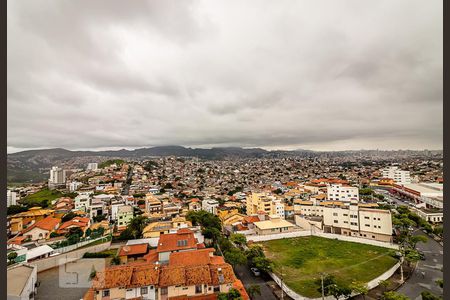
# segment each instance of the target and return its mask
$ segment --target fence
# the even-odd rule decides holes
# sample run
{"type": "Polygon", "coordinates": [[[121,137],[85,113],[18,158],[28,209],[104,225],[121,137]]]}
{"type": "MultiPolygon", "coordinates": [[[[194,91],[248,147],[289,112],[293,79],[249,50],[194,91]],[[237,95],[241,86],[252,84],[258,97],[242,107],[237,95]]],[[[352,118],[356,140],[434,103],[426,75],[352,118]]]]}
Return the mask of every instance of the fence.
{"type": "Polygon", "coordinates": [[[105,242],[110,240],[112,238],[109,236],[105,236],[94,239],[87,240],[71,245],[54,249],[55,252],[60,254],[72,251],[81,247],[85,246],[94,242],[104,240],[105,242]]]}
{"type": "MultiPolygon", "coordinates": [[[[269,274],[272,278],[282,289],[288,296],[295,300],[320,300],[323,298],[310,298],[299,295],[284,284],[282,284],[281,280],[278,276],[273,273],[269,273],[269,274]]],[[[400,266],[400,262],[396,264],[390,269],[381,275],[367,283],[367,286],[369,290],[374,288],[378,286],[380,281],[385,280],[391,277],[396,271],[400,266]]],[[[329,300],[336,299],[332,296],[328,296],[324,297],[325,300],[329,300]]],[[[352,293],[353,297],[359,294],[356,293],[352,293]]]]}
{"type": "Polygon", "coordinates": [[[247,235],[247,241],[259,242],[280,239],[299,237],[310,236],[316,236],[330,239],[334,239],[351,242],[366,244],[383,247],[393,249],[399,249],[398,245],[392,243],[384,242],[368,239],[356,237],[347,236],[335,234],[318,232],[314,232],[304,230],[302,231],[296,231],[292,232],[275,234],[271,235],[247,235]]]}

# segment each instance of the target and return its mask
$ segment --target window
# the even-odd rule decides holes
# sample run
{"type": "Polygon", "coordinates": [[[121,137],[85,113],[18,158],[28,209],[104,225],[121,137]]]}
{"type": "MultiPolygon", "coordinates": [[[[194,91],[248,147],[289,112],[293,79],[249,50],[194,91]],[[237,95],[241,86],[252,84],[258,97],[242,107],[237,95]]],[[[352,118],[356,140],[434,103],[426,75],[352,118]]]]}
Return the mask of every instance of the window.
{"type": "Polygon", "coordinates": [[[338,220],[334,220],[334,223],[338,223],[338,220]]]}
{"type": "Polygon", "coordinates": [[[109,297],[110,293],[109,289],[107,290],[103,290],[102,293],[102,297],[109,297]]]}
{"type": "Polygon", "coordinates": [[[220,286],[214,286],[214,292],[220,292],[220,286]]]}
{"type": "Polygon", "coordinates": [[[202,285],[196,285],[195,288],[195,292],[196,294],[201,293],[202,293],[202,285]]]}
{"type": "Polygon", "coordinates": [[[177,243],[178,248],[179,247],[183,246],[187,246],[187,240],[178,240],[177,243]]]}
{"type": "Polygon", "coordinates": [[[133,289],[127,289],[127,292],[129,292],[133,291],[133,289]]]}
{"type": "Polygon", "coordinates": [[[366,227],[370,227],[370,224],[365,224],[366,227]]]}
{"type": "Polygon", "coordinates": [[[338,216],[338,213],[333,213],[333,216],[338,216]]]}
{"type": "Polygon", "coordinates": [[[371,237],[375,239],[375,236],[373,236],[371,237]]]}
{"type": "Polygon", "coordinates": [[[365,219],[370,219],[370,217],[366,216],[365,215],[365,219]]]}
{"type": "Polygon", "coordinates": [[[348,216],[348,214],[343,214],[343,216],[348,216]]]}
{"type": "Polygon", "coordinates": [[[148,294],[148,287],[141,287],[141,294],[148,294]]]}
{"type": "Polygon", "coordinates": [[[348,224],[348,221],[344,221],[344,224],[348,224]]]}

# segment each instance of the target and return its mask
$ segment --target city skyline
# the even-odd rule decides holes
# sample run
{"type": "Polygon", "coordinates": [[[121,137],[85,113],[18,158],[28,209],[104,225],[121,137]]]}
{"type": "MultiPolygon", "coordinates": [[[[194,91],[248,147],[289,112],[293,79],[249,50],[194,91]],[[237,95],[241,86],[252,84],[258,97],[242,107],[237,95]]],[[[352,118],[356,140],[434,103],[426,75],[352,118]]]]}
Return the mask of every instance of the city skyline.
{"type": "Polygon", "coordinates": [[[232,1],[225,4],[213,1],[157,2],[140,2],[131,6],[119,1],[81,4],[68,1],[44,1],[24,4],[10,1],[8,7],[8,132],[7,137],[8,153],[39,148],[53,148],[102,150],[107,149],[131,149],[163,145],[181,145],[198,148],[234,146],[289,150],[301,148],[319,151],[373,149],[442,149],[443,116],[442,107],[442,3],[418,1],[380,1],[362,4],[358,1],[342,1],[338,3],[322,2],[258,2],[258,5],[232,1]]]}

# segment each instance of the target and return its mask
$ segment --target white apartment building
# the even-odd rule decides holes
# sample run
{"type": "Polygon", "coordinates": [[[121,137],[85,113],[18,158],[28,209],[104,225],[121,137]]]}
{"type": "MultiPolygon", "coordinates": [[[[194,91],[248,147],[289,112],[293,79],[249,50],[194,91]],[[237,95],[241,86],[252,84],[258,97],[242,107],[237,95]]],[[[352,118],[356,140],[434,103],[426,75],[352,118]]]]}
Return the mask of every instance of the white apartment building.
{"type": "Polygon", "coordinates": [[[70,192],[73,192],[79,189],[83,184],[82,182],[72,181],[74,182],[71,182],[67,184],[67,188],[68,188],[70,192]]]}
{"type": "Polygon", "coordinates": [[[80,193],[75,197],[74,202],[74,208],[77,210],[82,210],[86,212],[87,212],[90,207],[91,201],[91,193],[87,192],[83,193],[80,193]]]}
{"type": "Polygon", "coordinates": [[[215,200],[211,199],[206,199],[202,201],[202,210],[204,210],[213,214],[216,214],[217,212],[217,207],[219,206],[219,202],[215,200]]]}
{"type": "Polygon", "coordinates": [[[88,163],[87,168],[86,170],[90,171],[94,171],[98,170],[98,163],[88,163]]]}
{"type": "Polygon", "coordinates": [[[403,184],[407,184],[411,183],[411,181],[410,172],[401,170],[396,166],[391,166],[381,170],[383,179],[384,178],[388,178],[393,179],[396,183],[403,184]]]}
{"type": "Polygon", "coordinates": [[[331,233],[364,238],[387,242],[392,242],[392,224],[391,213],[389,210],[366,208],[358,207],[357,203],[353,203],[345,207],[323,207],[323,229],[325,233],[331,233]]]}
{"type": "Polygon", "coordinates": [[[276,215],[282,219],[285,219],[285,206],[283,202],[279,199],[277,199],[273,201],[273,202],[275,209],[275,215],[276,215]]]}
{"type": "Polygon", "coordinates": [[[48,183],[49,188],[52,189],[53,189],[60,186],[65,186],[66,178],[66,171],[61,168],[57,167],[58,166],[53,166],[50,171],[50,175],[48,183]]]}
{"type": "Polygon", "coordinates": [[[12,205],[17,205],[17,193],[8,189],[7,192],[7,207],[11,206],[12,205]]]}
{"type": "Polygon", "coordinates": [[[332,184],[328,186],[327,187],[327,196],[328,200],[333,201],[337,201],[348,202],[355,201],[359,202],[359,191],[357,187],[350,186],[341,184],[332,184]]]}
{"type": "Polygon", "coordinates": [[[35,298],[37,291],[37,267],[32,265],[26,264],[21,264],[16,266],[12,267],[7,270],[7,299],[16,300],[30,300],[35,298]]]}
{"type": "Polygon", "coordinates": [[[111,205],[111,209],[110,220],[113,221],[117,220],[117,218],[119,207],[124,206],[124,204],[123,202],[120,202],[116,203],[112,203],[111,205]]]}

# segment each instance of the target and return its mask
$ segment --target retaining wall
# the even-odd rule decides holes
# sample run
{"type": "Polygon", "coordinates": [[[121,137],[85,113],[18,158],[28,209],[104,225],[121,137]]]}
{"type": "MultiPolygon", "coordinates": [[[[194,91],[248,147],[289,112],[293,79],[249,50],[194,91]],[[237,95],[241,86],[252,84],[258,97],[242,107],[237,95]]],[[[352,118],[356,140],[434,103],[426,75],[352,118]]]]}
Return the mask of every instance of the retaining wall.
{"type": "Polygon", "coordinates": [[[111,240],[103,244],[99,244],[65,253],[34,261],[28,263],[37,267],[37,272],[44,271],[64,264],[68,262],[77,260],[81,258],[87,252],[100,252],[109,249],[111,242],[111,240]]]}

